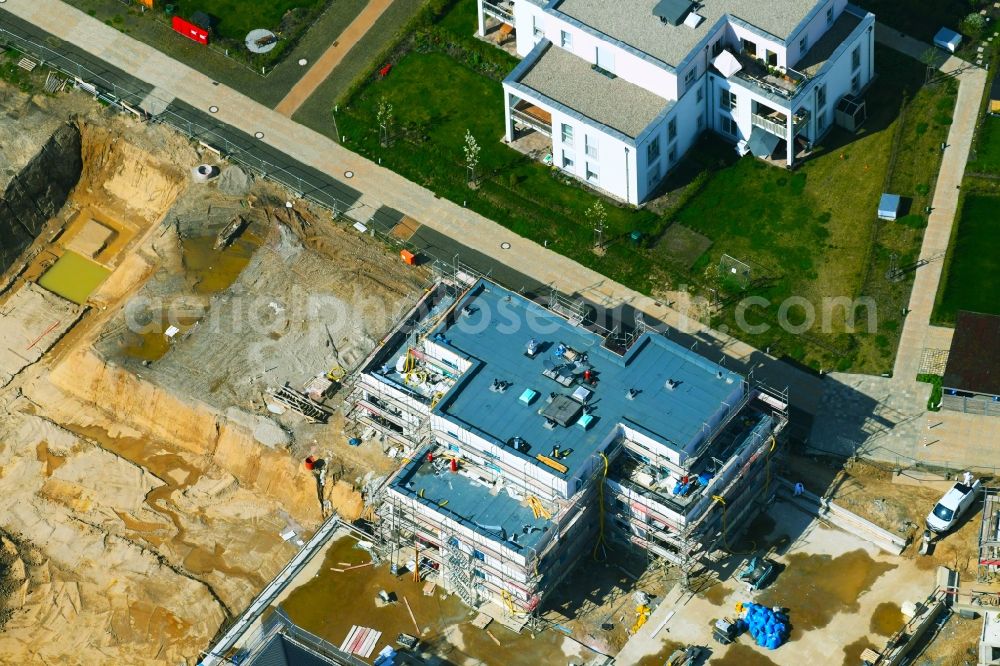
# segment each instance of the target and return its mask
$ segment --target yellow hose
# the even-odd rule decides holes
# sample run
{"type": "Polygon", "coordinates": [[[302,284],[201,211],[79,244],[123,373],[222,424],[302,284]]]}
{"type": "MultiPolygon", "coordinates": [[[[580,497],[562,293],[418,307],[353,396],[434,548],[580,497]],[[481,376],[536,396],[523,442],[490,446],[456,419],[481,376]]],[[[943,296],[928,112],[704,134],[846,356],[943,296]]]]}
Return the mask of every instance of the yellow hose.
{"type": "Polygon", "coordinates": [[[605,533],[605,518],[604,495],[603,489],[608,470],[609,462],[607,456],[602,452],[600,455],[603,462],[603,473],[598,487],[599,501],[599,534],[593,550],[592,556],[595,561],[603,561],[607,559],[605,533]],[[597,555],[600,548],[602,556],[597,555]]]}

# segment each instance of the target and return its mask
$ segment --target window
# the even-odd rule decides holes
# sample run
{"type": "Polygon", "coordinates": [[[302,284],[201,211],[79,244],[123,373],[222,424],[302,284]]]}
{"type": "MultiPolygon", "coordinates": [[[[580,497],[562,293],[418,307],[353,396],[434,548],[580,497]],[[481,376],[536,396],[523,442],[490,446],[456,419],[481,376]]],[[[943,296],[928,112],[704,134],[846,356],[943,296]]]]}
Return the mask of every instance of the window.
{"type": "Polygon", "coordinates": [[[778,54],[770,50],[765,50],[765,57],[767,65],[771,67],[777,67],[778,63],[778,54]]]}
{"type": "Polygon", "coordinates": [[[693,66],[686,74],[684,79],[685,83],[685,88],[689,87],[695,79],[697,72],[697,66],[693,66]]]}
{"type": "Polygon", "coordinates": [[[660,154],[660,137],[656,135],[647,146],[647,163],[650,164],[659,158],[660,154]]]}
{"type": "Polygon", "coordinates": [[[670,119],[668,123],[668,142],[673,141],[677,136],[677,128],[676,117],[670,119]]]}
{"type": "Polygon", "coordinates": [[[474,558],[481,561],[485,561],[485,554],[477,549],[474,549],[472,554],[474,558]]]}
{"type": "Polygon", "coordinates": [[[757,50],[755,43],[751,41],[746,39],[742,39],[742,46],[744,53],[752,57],[756,57],[757,50]]]}
{"type": "Polygon", "coordinates": [[[567,124],[561,124],[561,135],[562,143],[570,146],[574,146],[574,140],[573,127],[567,124]]]}
{"type": "Polygon", "coordinates": [[[474,569],[473,572],[474,576],[478,578],[485,579],[486,579],[486,574],[482,571],[479,569],[474,569]]]}
{"type": "Polygon", "coordinates": [[[724,47],[722,38],[716,40],[712,45],[712,56],[714,57],[719,55],[722,51],[724,47]]]}
{"type": "Polygon", "coordinates": [[[856,70],[860,68],[861,64],[861,49],[860,45],[857,45],[852,52],[852,70],[856,70]]]}
{"type": "Polygon", "coordinates": [[[860,72],[855,72],[852,77],[851,84],[851,89],[852,93],[858,93],[860,89],[860,72]]]}
{"type": "Polygon", "coordinates": [[[808,35],[804,35],[799,41],[799,49],[800,55],[804,54],[807,52],[809,45],[808,35]]]}
{"type": "Polygon", "coordinates": [[[816,87],[816,106],[821,107],[825,106],[826,102],[826,88],[824,83],[816,87]]]}
{"type": "Polygon", "coordinates": [[[597,46],[596,51],[596,63],[599,68],[604,70],[609,73],[614,73],[614,59],[611,50],[601,46],[597,46]]]}
{"type": "Polygon", "coordinates": [[[566,31],[561,31],[560,36],[560,41],[561,47],[568,50],[572,48],[572,34],[566,31]]]}
{"type": "Polygon", "coordinates": [[[533,35],[536,37],[543,37],[544,33],[539,24],[537,15],[532,15],[532,23],[533,35]]]}
{"type": "Polygon", "coordinates": [[[669,151],[668,156],[668,164],[673,165],[677,159],[677,155],[676,146],[672,146],[669,151]]]}
{"type": "Polygon", "coordinates": [[[720,90],[720,107],[724,109],[735,109],[737,106],[737,96],[734,94],[727,90],[720,90]]]}
{"type": "Polygon", "coordinates": [[[820,109],[817,114],[817,128],[818,132],[822,133],[826,129],[827,125],[827,116],[826,109],[820,109]]]}
{"type": "Polygon", "coordinates": [[[832,5],[831,7],[827,8],[826,13],[826,22],[828,26],[833,24],[834,16],[834,10],[832,5]]]}
{"type": "Polygon", "coordinates": [[[567,151],[563,151],[562,156],[562,168],[567,169],[572,169],[574,166],[574,160],[572,154],[568,153],[567,151]]]}
{"type": "Polygon", "coordinates": [[[656,162],[655,164],[651,166],[648,173],[647,182],[647,187],[652,190],[660,180],[660,163],[656,162]]]}
{"type": "Polygon", "coordinates": [[[597,143],[595,139],[589,136],[585,135],[585,151],[588,157],[594,158],[598,158],[598,148],[597,143]]]}
{"type": "Polygon", "coordinates": [[[720,120],[719,122],[721,130],[727,134],[734,136],[737,134],[737,127],[735,121],[729,114],[724,113],[719,116],[720,120]]]}
{"type": "Polygon", "coordinates": [[[586,179],[588,182],[597,183],[599,182],[599,169],[597,165],[588,161],[585,166],[586,166],[586,179]]]}
{"type": "Polygon", "coordinates": [[[704,86],[700,86],[697,88],[696,95],[696,101],[700,103],[703,99],[704,95],[704,86]]]}
{"type": "Polygon", "coordinates": [[[703,113],[699,113],[697,120],[697,129],[700,131],[704,129],[704,115],[703,113]]]}

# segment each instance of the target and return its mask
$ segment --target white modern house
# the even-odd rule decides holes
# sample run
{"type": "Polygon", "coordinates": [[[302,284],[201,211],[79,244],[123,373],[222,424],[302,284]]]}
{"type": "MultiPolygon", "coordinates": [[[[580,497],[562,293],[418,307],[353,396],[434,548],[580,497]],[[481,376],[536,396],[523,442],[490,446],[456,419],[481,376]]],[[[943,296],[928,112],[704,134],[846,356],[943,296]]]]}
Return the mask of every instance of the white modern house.
{"type": "Polygon", "coordinates": [[[838,121],[851,129],[864,115],[864,105],[857,97],[874,77],[874,15],[839,0],[479,0],[479,33],[484,36],[503,24],[514,27],[517,54],[524,59],[504,81],[507,142],[512,142],[530,131],[550,136],[552,165],[628,203],[643,204],[705,129],[731,140],[740,152],[784,161],[788,167],[838,121]]]}

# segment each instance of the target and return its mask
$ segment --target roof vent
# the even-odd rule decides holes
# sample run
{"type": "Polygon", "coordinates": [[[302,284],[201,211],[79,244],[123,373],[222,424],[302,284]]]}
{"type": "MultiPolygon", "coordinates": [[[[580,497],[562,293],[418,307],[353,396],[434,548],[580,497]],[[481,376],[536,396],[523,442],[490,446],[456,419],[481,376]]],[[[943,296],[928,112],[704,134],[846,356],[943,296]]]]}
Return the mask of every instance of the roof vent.
{"type": "Polygon", "coordinates": [[[716,374],[717,379],[723,379],[723,373],[720,369],[716,374]]]}
{"type": "Polygon", "coordinates": [[[662,23],[678,26],[683,22],[685,15],[689,13],[692,7],[692,0],[659,0],[652,10],[653,15],[660,19],[662,23]]]}
{"type": "Polygon", "coordinates": [[[705,20],[704,17],[694,12],[690,12],[687,16],[683,21],[684,25],[692,29],[696,28],[705,20]]]}
{"type": "Polygon", "coordinates": [[[671,378],[666,381],[665,386],[668,390],[674,390],[678,384],[679,383],[675,380],[671,378]]]}
{"type": "Polygon", "coordinates": [[[626,393],[626,399],[630,400],[634,400],[638,394],[637,390],[633,388],[629,388],[626,393]]]}

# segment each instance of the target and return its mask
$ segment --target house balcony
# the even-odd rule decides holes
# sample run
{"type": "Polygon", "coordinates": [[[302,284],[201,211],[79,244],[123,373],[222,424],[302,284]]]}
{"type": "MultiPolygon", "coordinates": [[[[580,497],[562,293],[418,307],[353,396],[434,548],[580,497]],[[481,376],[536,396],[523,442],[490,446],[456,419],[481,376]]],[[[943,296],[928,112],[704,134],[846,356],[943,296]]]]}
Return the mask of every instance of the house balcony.
{"type": "MultiPolygon", "coordinates": [[[[770,133],[782,138],[786,138],[787,134],[787,115],[777,112],[766,114],[755,112],[751,114],[751,122],[752,126],[760,128],[770,133]]],[[[808,110],[802,110],[793,119],[793,136],[797,136],[807,128],[809,119],[809,114],[808,110]]]]}
{"type": "Polygon", "coordinates": [[[496,2],[489,0],[483,0],[482,6],[484,14],[492,17],[503,23],[510,25],[514,25],[513,2],[503,1],[496,2]]]}
{"type": "Polygon", "coordinates": [[[782,100],[792,100],[809,80],[807,75],[790,68],[778,68],[770,67],[762,61],[752,57],[742,52],[734,54],[741,67],[733,76],[756,87],[767,96],[782,100]]]}
{"type": "Polygon", "coordinates": [[[539,132],[551,138],[552,132],[552,126],[551,113],[537,106],[526,101],[522,100],[517,103],[515,107],[511,109],[511,116],[514,121],[539,132]]]}

